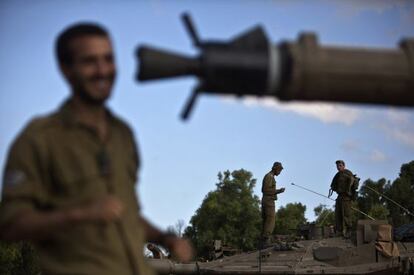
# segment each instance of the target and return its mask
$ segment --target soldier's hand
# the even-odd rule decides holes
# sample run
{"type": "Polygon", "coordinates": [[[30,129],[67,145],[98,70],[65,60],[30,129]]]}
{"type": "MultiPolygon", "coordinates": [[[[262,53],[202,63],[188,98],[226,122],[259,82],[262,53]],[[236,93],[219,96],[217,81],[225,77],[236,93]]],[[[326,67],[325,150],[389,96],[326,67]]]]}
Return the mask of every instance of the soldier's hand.
{"type": "Polygon", "coordinates": [[[107,223],[119,219],[122,213],[124,208],[122,203],[119,199],[114,196],[106,196],[95,201],[88,205],[85,210],[89,221],[102,222],[107,223]]]}
{"type": "Polygon", "coordinates": [[[173,257],[177,260],[181,262],[188,262],[192,259],[194,254],[192,245],[191,245],[189,241],[185,239],[174,237],[170,238],[169,238],[167,246],[171,252],[173,257]]]}
{"type": "Polygon", "coordinates": [[[285,188],[281,188],[280,191],[280,193],[283,193],[285,190],[285,188]]]}

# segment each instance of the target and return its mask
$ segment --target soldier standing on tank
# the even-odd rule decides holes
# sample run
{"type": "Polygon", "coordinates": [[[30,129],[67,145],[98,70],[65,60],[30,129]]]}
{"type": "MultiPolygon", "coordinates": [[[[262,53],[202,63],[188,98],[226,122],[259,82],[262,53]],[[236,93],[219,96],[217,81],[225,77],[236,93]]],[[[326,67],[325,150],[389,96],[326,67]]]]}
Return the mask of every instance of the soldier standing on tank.
{"type": "Polygon", "coordinates": [[[350,215],[351,210],[352,196],[353,185],[355,180],[353,173],[349,170],[345,168],[345,162],[342,160],[335,161],[338,171],[334,177],[331,184],[331,188],[329,192],[329,197],[331,196],[334,190],[338,195],[336,200],[335,209],[335,221],[336,225],[335,227],[336,233],[348,239],[352,225],[350,215]]]}
{"type": "Polygon", "coordinates": [[[263,192],[262,201],[262,209],[261,207],[262,215],[262,237],[263,245],[269,245],[271,242],[271,235],[273,232],[275,225],[275,200],[277,200],[277,194],[285,192],[285,188],[276,189],[276,182],[274,177],[279,175],[283,168],[282,164],[279,162],[274,162],[271,171],[266,174],[263,179],[262,186],[262,194],[263,192]]]}

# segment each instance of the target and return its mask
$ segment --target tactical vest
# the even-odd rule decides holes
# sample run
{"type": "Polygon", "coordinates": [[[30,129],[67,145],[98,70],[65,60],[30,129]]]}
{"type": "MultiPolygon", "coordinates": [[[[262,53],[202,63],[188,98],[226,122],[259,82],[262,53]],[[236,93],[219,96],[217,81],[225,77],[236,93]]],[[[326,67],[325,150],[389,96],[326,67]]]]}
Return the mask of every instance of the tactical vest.
{"type": "Polygon", "coordinates": [[[345,172],[339,172],[338,176],[336,180],[335,189],[337,189],[333,191],[335,191],[339,194],[341,194],[345,193],[351,195],[352,191],[353,181],[354,183],[354,177],[352,173],[351,172],[347,173],[347,171],[343,171],[345,172]]]}

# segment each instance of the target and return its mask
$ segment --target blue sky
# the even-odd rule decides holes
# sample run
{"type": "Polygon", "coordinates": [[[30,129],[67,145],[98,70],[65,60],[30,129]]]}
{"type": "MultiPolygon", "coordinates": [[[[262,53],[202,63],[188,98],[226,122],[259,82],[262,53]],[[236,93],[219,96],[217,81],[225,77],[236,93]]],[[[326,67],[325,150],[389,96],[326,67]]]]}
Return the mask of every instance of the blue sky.
{"type": "Polygon", "coordinates": [[[350,169],[364,180],[368,178],[376,180],[382,177],[393,181],[397,176],[401,165],[414,159],[414,113],[412,108],[395,108],[378,106],[308,103],[281,103],[272,98],[265,99],[201,96],[190,120],[184,123],[179,120],[178,116],[195,82],[192,78],[138,84],[134,79],[137,63],[134,53],[137,46],[143,43],[194,55],[198,52],[193,48],[180,20],[180,14],[185,11],[190,12],[201,37],[205,39],[228,39],[257,24],[262,25],[270,39],[276,43],[285,40],[296,40],[300,31],[315,31],[322,45],[358,47],[395,48],[402,37],[414,37],[414,3],[409,1],[203,1],[44,1],[2,0],[0,7],[0,166],[4,166],[7,149],[15,136],[33,116],[50,113],[68,96],[69,91],[58,70],[53,53],[55,35],[69,24],[81,21],[97,22],[107,27],[112,34],[119,72],[112,98],[109,103],[111,109],[129,122],[136,135],[143,161],[138,191],[144,215],[163,229],[181,219],[187,223],[209,191],[214,190],[218,172],[243,168],[252,172],[257,181],[255,192],[259,197],[262,178],[274,161],[281,161],[285,168],[277,180],[279,187],[286,187],[286,192],[278,197],[277,207],[293,201],[307,204],[307,218],[313,219],[313,208],[322,202],[331,206],[332,202],[291,186],[293,182],[326,194],[336,169],[334,163],[335,159],[344,159],[350,169]]]}

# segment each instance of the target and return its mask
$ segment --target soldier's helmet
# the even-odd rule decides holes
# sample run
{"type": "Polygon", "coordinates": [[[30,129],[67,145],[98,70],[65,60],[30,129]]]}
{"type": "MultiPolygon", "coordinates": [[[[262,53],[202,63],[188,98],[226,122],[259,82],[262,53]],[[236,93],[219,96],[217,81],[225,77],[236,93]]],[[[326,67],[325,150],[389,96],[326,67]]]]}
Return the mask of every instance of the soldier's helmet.
{"type": "Polygon", "coordinates": [[[274,162],[273,167],[272,165],[272,169],[274,169],[278,168],[282,170],[283,168],[282,164],[280,163],[282,162],[274,162]]]}
{"type": "Polygon", "coordinates": [[[336,163],[336,165],[341,164],[344,166],[345,166],[345,162],[342,160],[338,160],[334,163],[336,163]]]}

